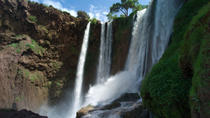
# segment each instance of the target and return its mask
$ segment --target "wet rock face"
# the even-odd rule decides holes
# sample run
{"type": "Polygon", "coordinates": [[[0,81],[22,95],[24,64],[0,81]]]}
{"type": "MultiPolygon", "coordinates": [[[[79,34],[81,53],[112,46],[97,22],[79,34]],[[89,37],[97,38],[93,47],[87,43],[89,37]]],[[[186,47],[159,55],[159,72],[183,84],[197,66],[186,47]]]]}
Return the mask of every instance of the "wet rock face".
{"type": "Polygon", "coordinates": [[[90,118],[94,117],[103,118],[119,118],[117,117],[124,118],[149,118],[150,116],[149,111],[144,108],[141,102],[137,101],[140,99],[138,94],[128,93],[126,93],[116,100],[111,103],[107,105],[101,106],[95,106],[95,107],[90,105],[86,107],[83,108],[77,112],[77,118],[90,118]]]}
{"type": "Polygon", "coordinates": [[[0,110],[0,118],[48,118],[45,116],[41,116],[37,114],[30,111],[24,110],[19,111],[11,110],[0,110]]]}
{"type": "Polygon", "coordinates": [[[136,101],[140,99],[140,96],[136,93],[126,93],[124,94],[119,98],[114,101],[114,102],[118,102],[129,101],[136,101]]]}
{"type": "Polygon", "coordinates": [[[110,74],[113,75],[114,75],[119,72],[123,70],[127,59],[128,51],[129,49],[131,36],[132,32],[133,20],[133,16],[130,16],[126,18],[120,18],[113,21],[113,36],[112,49],[111,66],[111,70],[110,74]]]}

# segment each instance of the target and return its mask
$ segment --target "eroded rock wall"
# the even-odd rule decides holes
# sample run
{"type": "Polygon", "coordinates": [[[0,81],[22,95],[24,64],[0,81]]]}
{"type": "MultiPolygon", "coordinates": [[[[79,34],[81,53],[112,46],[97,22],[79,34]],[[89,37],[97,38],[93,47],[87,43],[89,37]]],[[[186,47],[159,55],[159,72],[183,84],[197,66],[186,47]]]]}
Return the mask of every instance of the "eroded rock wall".
{"type": "Polygon", "coordinates": [[[52,7],[49,7],[35,3],[32,3],[25,0],[0,0],[0,95],[0,108],[11,108],[15,104],[18,109],[26,108],[35,111],[44,103],[50,100],[50,104],[56,102],[64,92],[63,90],[69,86],[75,77],[77,62],[85,28],[88,21],[72,17],[70,14],[60,11],[52,7]]]}

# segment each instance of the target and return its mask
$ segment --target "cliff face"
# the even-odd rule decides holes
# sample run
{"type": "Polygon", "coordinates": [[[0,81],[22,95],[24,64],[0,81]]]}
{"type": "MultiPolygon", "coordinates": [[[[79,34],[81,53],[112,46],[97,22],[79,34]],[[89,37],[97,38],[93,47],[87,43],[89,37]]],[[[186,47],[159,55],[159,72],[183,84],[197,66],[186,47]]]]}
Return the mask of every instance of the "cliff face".
{"type": "Polygon", "coordinates": [[[113,38],[112,47],[111,66],[111,70],[110,74],[113,75],[123,70],[126,62],[129,49],[132,32],[133,22],[133,15],[135,14],[131,14],[129,17],[125,18],[119,18],[114,20],[113,23],[113,38]]]}
{"type": "Polygon", "coordinates": [[[180,10],[176,18],[174,26],[174,31],[171,38],[171,41],[168,48],[159,62],[152,69],[152,70],[142,82],[141,91],[141,96],[142,96],[144,105],[151,111],[153,112],[156,118],[206,118],[210,117],[210,108],[209,104],[210,94],[209,88],[210,84],[209,79],[209,56],[210,58],[209,51],[210,53],[209,47],[210,41],[209,43],[210,32],[209,28],[210,24],[210,2],[207,0],[187,0],[184,4],[180,10]]]}
{"type": "MultiPolygon", "coordinates": [[[[85,28],[88,22],[87,20],[80,19],[72,17],[69,13],[62,12],[52,7],[48,7],[43,5],[25,0],[0,0],[0,96],[0,108],[8,108],[27,109],[35,111],[43,104],[57,104],[64,98],[66,93],[70,94],[74,87],[76,71],[85,28]]],[[[113,28],[112,67],[111,74],[115,74],[124,68],[124,66],[127,56],[131,34],[133,16],[132,16],[127,19],[118,19],[113,22],[113,28]]],[[[84,73],[83,93],[87,91],[90,84],[94,85],[97,70],[100,47],[100,42],[101,24],[98,22],[91,25],[89,43],[84,73]]]]}
{"type": "Polygon", "coordinates": [[[51,7],[47,7],[36,3],[31,3],[26,0],[0,0],[0,95],[0,108],[10,108],[15,106],[19,109],[25,108],[30,109],[35,111],[41,105],[49,99],[52,104],[58,97],[62,95],[62,90],[67,87],[71,80],[75,78],[78,57],[79,55],[84,32],[87,22],[83,20],[75,18],[64,12],[59,11],[51,7]]]}

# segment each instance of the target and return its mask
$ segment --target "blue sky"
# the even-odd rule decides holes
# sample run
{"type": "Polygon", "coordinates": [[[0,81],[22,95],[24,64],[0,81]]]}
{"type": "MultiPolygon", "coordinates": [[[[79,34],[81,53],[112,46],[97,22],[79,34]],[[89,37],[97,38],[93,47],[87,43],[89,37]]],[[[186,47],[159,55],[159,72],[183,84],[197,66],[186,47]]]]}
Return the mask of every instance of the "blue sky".
{"type": "MultiPolygon", "coordinates": [[[[33,1],[46,4],[47,5],[51,5],[61,10],[69,12],[71,15],[76,16],[77,12],[75,11],[81,10],[85,11],[89,14],[91,18],[96,18],[102,21],[106,21],[107,20],[106,15],[109,11],[109,7],[114,3],[121,1],[119,0],[30,0],[33,1]]],[[[146,5],[144,4],[149,4],[150,0],[139,0],[140,3],[146,5]]]]}

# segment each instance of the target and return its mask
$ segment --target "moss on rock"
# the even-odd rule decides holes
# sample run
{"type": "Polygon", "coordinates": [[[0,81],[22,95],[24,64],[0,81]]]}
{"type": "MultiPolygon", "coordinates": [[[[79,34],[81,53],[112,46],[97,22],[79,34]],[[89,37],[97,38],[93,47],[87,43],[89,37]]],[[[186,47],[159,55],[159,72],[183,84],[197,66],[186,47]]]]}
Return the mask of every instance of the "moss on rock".
{"type": "Polygon", "coordinates": [[[144,105],[149,109],[155,114],[157,118],[187,118],[194,117],[192,118],[205,117],[205,118],[210,117],[210,115],[208,112],[210,108],[208,104],[209,96],[209,55],[209,43],[210,31],[208,27],[210,23],[210,13],[209,9],[210,5],[207,0],[188,0],[183,6],[177,16],[175,21],[174,30],[171,42],[168,48],[159,62],[152,69],[152,70],[142,82],[141,91],[141,96],[142,96],[144,105]]]}

